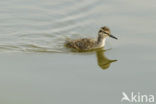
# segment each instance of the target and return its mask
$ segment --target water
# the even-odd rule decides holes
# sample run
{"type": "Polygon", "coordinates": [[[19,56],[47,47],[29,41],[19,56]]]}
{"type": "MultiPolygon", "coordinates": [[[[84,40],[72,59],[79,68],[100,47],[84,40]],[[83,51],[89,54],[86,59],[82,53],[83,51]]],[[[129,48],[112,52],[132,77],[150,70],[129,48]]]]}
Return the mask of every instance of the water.
{"type": "Polygon", "coordinates": [[[0,70],[0,103],[5,104],[50,104],[48,103],[59,104],[63,103],[68,104],[83,104],[108,103],[112,104],[116,103],[121,104],[122,92],[130,93],[131,91],[140,92],[143,94],[156,94],[155,74],[156,50],[155,34],[156,20],[155,22],[156,15],[155,13],[156,9],[155,5],[156,1],[152,0],[148,1],[138,1],[120,0],[116,1],[110,0],[102,1],[104,0],[78,0],[80,1],[72,0],[7,0],[3,1],[0,1],[0,64],[1,62],[0,70]],[[106,26],[110,27],[112,34],[119,38],[119,40],[108,39],[106,47],[110,49],[104,52],[74,53],[65,48],[63,44],[66,38],[93,37],[97,37],[97,31],[101,26],[106,26]],[[110,63],[111,60],[117,60],[117,61],[110,63]]]}

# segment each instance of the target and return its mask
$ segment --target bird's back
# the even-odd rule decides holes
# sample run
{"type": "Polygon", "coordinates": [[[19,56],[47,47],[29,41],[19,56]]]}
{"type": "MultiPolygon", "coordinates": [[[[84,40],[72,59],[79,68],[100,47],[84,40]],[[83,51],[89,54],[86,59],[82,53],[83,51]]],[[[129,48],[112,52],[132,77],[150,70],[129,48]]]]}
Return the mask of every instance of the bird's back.
{"type": "Polygon", "coordinates": [[[96,45],[96,41],[92,39],[84,38],[82,39],[74,40],[70,40],[65,43],[66,46],[70,48],[81,50],[86,50],[93,49],[96,45]]]}

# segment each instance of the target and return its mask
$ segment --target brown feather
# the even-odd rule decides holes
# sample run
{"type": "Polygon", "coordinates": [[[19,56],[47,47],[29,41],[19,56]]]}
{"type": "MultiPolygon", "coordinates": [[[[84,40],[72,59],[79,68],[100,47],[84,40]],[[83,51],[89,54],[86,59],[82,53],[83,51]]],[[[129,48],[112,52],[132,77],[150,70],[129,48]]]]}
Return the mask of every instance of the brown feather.
{"type": "Polygon", "coordinates": [[[67,41],[66,44],[67,47],[76,49],[81,50],[87,50],[94,47],[96,42],[95,40],[86,38],[82,38],[84,39],[73,40],[71,41],[67,41]]]}

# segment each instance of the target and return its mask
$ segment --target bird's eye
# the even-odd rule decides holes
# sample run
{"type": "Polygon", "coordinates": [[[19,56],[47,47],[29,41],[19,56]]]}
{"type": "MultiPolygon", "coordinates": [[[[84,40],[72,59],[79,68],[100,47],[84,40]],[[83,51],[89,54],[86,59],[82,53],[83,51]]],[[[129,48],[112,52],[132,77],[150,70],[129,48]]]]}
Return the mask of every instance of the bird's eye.
{"type": "Polygon", "coordinates": [[[101,30],[99,30],[99,32],[104,32],[101,30]]]}

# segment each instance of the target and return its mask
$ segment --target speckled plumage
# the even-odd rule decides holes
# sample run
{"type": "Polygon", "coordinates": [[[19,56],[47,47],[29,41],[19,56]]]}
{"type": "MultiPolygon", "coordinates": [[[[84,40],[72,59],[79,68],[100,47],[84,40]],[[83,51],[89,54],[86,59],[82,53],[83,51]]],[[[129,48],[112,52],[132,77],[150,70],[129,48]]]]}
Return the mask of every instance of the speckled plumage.
{"type": "Polygon", "coordinates": [[[108,36],[110,36],[116,39],[118,39],[110,34],[110,29],[108,27],[104,26],[105,27],[101,27],[98,33],[98,35],[97,39],[93,39],[85,38],[74,40],[68,40],[65,42],[65,46],[69,48],[72,48],[78,50],[83,50],[81,51],[85,50],[83,51],[90,50],[91,50],[104,47],[106,38],[108,36]]]}
{"type": "Polygon", "coordinates": [[[66,42],[66,46],[70,48],[73,48],[79,50],[88,50],[96,46],[97,42],[93,39],[84,38],[82,39],[74,40],[70,40],[66,42]]]}

